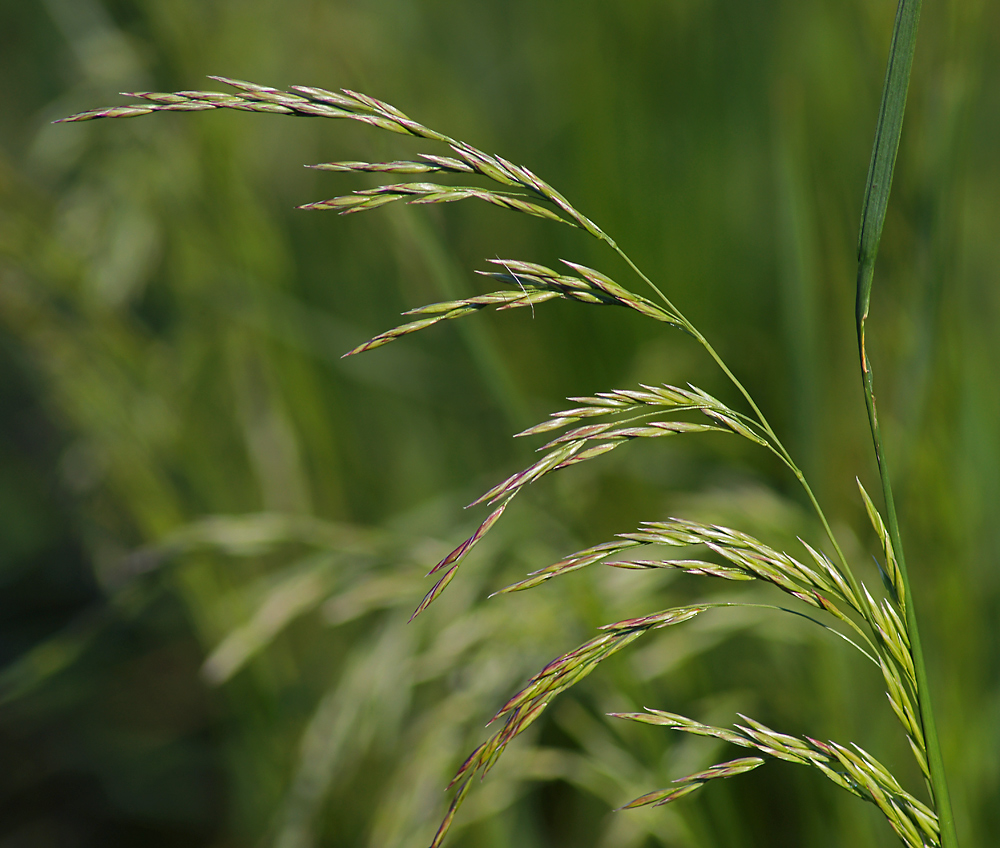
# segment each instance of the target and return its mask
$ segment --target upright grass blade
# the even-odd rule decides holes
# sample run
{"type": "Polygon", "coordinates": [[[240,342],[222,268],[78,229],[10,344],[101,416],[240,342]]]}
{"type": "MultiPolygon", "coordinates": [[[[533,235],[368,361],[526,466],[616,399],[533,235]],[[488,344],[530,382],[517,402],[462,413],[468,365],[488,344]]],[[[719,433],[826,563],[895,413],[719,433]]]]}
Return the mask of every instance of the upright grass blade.
{"type": "Polygon", "coordinates": [[[865,349],[865,328],[869,310],[875,263],[890,192],[895,161],[900,138],[922,0],[900,0],[897,10],[861,219],[859,244],[856,307],[856,317],[860,359],[866,405],[885,501],[889,538],[897,559],[905,602],[903,606],[913,659],[917,686],[918,707],[926,741],[931,788],[939,817],[942,848],[957,848],[958,843],[932,707],[923,654],[893,498],[888,468],[885,459],[875,401],[872,368],[865,349]]]}

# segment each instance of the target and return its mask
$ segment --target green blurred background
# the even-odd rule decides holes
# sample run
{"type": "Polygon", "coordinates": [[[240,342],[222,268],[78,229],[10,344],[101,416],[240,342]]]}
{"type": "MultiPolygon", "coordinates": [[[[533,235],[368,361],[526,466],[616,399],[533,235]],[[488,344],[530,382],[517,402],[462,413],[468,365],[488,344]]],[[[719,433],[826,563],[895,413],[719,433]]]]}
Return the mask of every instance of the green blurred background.
{"type": "MultiPolygon", "coordinates": [[[[820,537],[789,477],[761,451],[712,435],[634,445],[541,482],[516,503],[429,613],[405,624],[429,583],[421,576],[486,514],[461,507],[530,458],[533,445],[509,438],[576,394],[686,380],[737,401],[690,340],[632,314],[562,303],[457,321],[346,362],[340,354],[396,322],[404,308],[486,290],[471,272],[496,255],[552,264],[561,256],[596,267],[643,293],[618,260],[580,232],[480,205],[392,208],[345,218],[293,209],[373,182],[303,169],[305,163],[443,152],[357,125],[227,112],[53,126],[56,117],[120,102],[117,91],[211,88],[209,72],[269,84],[356,88],[393,103],[425,124],[532,168],[611,234],[718,346],[806,468],[858,571],[874,584],[873,540],[853,478],[875,482],[854,352],[853,281],[857,224],[894,9],[892,0],[478,0],[2,0],[0,21],[0,848],[83,846],[423,846],[446,808],[444,787],[496,708],[546,661],[592,636],[597,625],[705,595],[759,597],[694,579],[592,569],[527,593],[484,601],[489,592],[568,553],[669,514],[721,520],[785,545],[820,537]]],[[[985,846],[1000,827],[1000,570],[1000,158],[1000,9],[982,0],[927,1],[869,324],[881,409],[964,844],[985,846]]],[[[750,611],[711,617],[641,641],[559,700],[468,799],[449,842],[456,846],[876,846],[895,840],[878,814],[806,770],[780,763],[708,788],[666,809],[612,813],[621,803],[730,755],[712,743],[604,719],[606,711],[658,707],[725,725],[743,711],[784,731],[861,743],[921,789],[875,674],[809,624],[750,611]]]]}

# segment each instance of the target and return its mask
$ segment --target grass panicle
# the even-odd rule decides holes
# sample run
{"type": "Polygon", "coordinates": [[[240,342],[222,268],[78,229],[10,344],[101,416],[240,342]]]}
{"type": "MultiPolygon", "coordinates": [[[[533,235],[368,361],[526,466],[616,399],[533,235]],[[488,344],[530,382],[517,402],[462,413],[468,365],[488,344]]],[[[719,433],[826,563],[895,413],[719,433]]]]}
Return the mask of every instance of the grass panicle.
{"type": "MultiPolygon", "coordinates": [[[[360,354],[439,323],[493,307],[500,310],[535,306],[558,297],[587,304],[621,306],[684,332],[702,346],[745,401],[749,411],[741,412],[694,386],[643,386],[570,399],[577,404],[518,434],[549,437],[539,459],[503,480],[472,503],[493,507],[476,531],[430,569],[437,579],[413,614],[423,613],[453,580],[464,558],[497,523],[514,497],[525,487],[562,468],[596,458],[632,440],[704,432],[734,433],[778,456],[803,488],[826,534],[833,558],[804,541],[805,562],[732,528],[682,519],[643,523],[636,531],[574,553],[495,594],[533,589],[554,578],[601,562],[625,570],[679,569],[693,575],[767,583],[832,620],[830,625],[806,616],[847,640],[880,667],[889,702],[932,789],[933,808],[918,801],[876,760],[860,748],[780,733],[746,717],[731,731],[658,710],[614,716],[726,741],[763,755],[725,761],[674,781],[678,785],[638,797],[625,808],[671,803],[711,781],[748,772],[775,758],[815,768],[843,789],[877,806],[906,846],[956,848],[907,577],[881,444],[864,338],[872,276],[902,119],[920,2],[902,1],[897,17],[862,222],[859,253],[858,333],[870,420],[886,498],[887,522],[861,487],[861,497],[882,547],[884,565],[878,565],[889,597],[877,601],[853,573],[807,480],[747,390],[703,335],[604,231],[531,170],[422,125],[391,105],[357,92],[294,86],[289,92],[216,76],[236,92],[133,93],[139,104],[83,112],[64,121],[133,117],[155,112],[230,109],[294,116],[345,119],[447,146],[447,154],[422,153],[412,160],[333,162],[310,166],[318,170],[423,177],[423,181],[387,183],[299,207],[351,214],[397,202],[432,204],[477,199],[508,210],[577,227],[609,245],[656,295],[657,301],[642,297],[593,268],[564,260],[568,274],[523,260],[489,260],[497,269],[478,273],[510,288],[410,309],[412,321],[377,335],[344,355],[360,354]],[[690,559],[618,558],[635,547],[699,547],[707,553],[690,559]],[[439,173],[482,178],[502,188],[437,183],[426,178],[439,173]],[[709,423],[676,419],[687,412],[704,415],[709,423]]],[[[458,789],[431,845],[441,845],[475,776],[485,777],[511,742],[542,715],[554,698],[590,674],[599,664],[646,633],[685,622],[712,608],[724,610],[744,603],[708,603],[669,609],[603,626],[600,635],[549,662],[501,707],[492,720],[501,726],[465,760],[450,785],[458,789]]],[[[322,587],[291,585],[289,609],[312,601],[322,587]]]]}

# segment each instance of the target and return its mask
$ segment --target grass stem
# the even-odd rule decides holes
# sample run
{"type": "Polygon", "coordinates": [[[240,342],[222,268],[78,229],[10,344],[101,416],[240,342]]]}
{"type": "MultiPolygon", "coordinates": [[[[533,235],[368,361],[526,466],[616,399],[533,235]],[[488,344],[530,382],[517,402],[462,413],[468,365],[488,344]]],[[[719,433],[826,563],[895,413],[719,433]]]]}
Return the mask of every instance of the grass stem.
{"type": "Polygon", "coordinates": [[[632,269],[663,301],[667,306],[680,320],[685,330],[696,339],[743,397],[751,408],[779,457],[792,472],[804,490],[828,537],[836,553],[845,577],[856,596],[860,597],[860,587],[847,560],[817,499],[803,472],[796,464],[788,451],[782,443],[752,396],[739,380],[707,339],[636,265],[626,253],[613,241],[605,237],[604,239],[632,269]]]}
{"type": "Polygon", "coordinates": [[[895,161],[901,133],[922,0],[900,0],[897,10],[865,196],[859,238],[856,314],[860,362],[867,411],[884,497],[889,536],[899,565],[905,597],[905,615],[916,679],[918,707],[926,741],[932,793],[938,816],[942,848],[959,848],[935,722],[913,598],[911,592],[887,464],[885,458],[875,399],[872,366],[865,349],[865,327],[869,311],[875,264],[890,192],[895,161]]]}

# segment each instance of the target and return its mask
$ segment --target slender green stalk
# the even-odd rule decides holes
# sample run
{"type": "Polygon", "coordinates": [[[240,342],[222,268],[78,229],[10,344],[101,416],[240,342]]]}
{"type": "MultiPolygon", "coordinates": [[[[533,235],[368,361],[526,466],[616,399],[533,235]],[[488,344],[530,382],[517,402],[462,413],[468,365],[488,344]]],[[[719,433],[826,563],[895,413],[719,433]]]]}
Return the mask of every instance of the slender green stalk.
{"type": "Polygon", "coordinates": [[[599,237],[606,241],[625,261],[632,269],[664,302],[681,320],[684,329],[696,339],[748,403],[772,444],[772,448],[776,454],[792,472],[804,490],[828,537],[839,559],[843,573],[855,595],[861,597],[860,587],[819,503],[802,470],[798,467],[749,392],[735,375],[704,335],[691,324],[666,296],[614,241],[600,232],[599,237]]]}
{"type": "Polygon", "coordinates": [[[866,405],[885,502],[889,535],[899,565],[906,601],[904,610],[916,677],[918,706],[926,742],[932,792],[939,819],[942,848],[957,848],[958,843],[935,722],[913,598],[911,593],[876,407],[871,364],[865,349],[865,326],[868,315],[875,263],[890,192],[894,166],[900,138],[922,0],[900,0],[897,10],[870,167],[860,229],[857,286],[856,314],[860,361],[866,405]]]}

